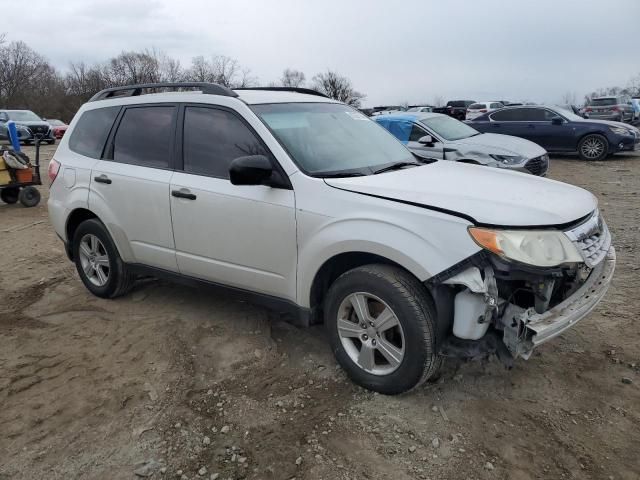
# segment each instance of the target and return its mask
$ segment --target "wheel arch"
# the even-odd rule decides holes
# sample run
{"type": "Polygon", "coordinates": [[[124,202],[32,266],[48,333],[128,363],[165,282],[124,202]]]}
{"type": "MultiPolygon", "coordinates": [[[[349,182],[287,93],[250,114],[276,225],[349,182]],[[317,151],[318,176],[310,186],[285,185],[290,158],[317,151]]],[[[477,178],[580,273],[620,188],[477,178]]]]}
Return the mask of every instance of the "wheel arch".
{"type": "Polygon", "coordinates": [[[80,224],[87,220],[95,219],[101,222],[107,230],[117,249],[119,254],[123,259],[127,258],[131,258],[131,252],[127,249],[123,249],[123,241],[119,241],[118,235],[114,235],[113,229],[96,214],[92,211],[84,207],[80,207],[73,210],[68,216],[65,225],[65,229],[66,243],[65,241],[66,252],[70,260],[74,261],[73,254],[73,239],[75,232],[80,224]]]}
{"type": "Polygon", "coordinates": [[[397,262],[385,256],[365,251],[352,250],[339,253],[327,258],[316,271],[311,282],[308,292],[308,301],[311,313],[312,323],[320,323],[322,316],[322,304],[325,296],[333,282],[344,273],[358,267],[370,264],[383,264],[397,267],[418,278],[418,272],[414,272],[397,262]]]}

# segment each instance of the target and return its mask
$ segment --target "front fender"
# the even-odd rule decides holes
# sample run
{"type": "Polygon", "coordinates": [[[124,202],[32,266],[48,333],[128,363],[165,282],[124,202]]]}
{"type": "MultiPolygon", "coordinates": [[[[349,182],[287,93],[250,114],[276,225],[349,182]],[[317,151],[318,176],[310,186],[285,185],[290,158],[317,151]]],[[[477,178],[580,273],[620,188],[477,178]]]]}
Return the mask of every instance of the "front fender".
{"type": "Polygon", "coordinates": [[[303,212],[298,219],[300,230],[297,293],[298,303],[304,307],[310,307],[310,294],[313,281],[323,264],[338,254],[353,252],[368,253],[383,257],[403,267],[421,281],[424,281],[480,250],[470,238],[466,231],[468,223],[464,220],[434,212],[425,211],[422,226],[417,222],[410,227],[403,224],[403,218],[347,218],[339,219],[323,217],[303,212]]]}

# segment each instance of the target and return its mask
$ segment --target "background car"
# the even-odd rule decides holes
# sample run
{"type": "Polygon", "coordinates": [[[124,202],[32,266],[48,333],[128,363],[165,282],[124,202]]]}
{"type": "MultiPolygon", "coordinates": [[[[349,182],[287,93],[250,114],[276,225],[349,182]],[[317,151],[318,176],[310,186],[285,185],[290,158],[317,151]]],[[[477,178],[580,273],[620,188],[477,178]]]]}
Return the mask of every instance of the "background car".
{"type": "Polygon", "coordinates": [[[496,101],[491,101],[487,102],[481,102],[475,103],[471,105],[467,108],[466,115],[466,120],[471,120],[481,115],[504,107],[504,104],[496,101]]]}
{"type": "Polygon", "coordinates": [[[585,114],[591,119],[598,119],[624,122],[627,121],[632,121],[634,117],[634,113],[630,97],[626,96],[609,96],[605,97],[593,98],[588,104],[585,109],[585,114]]]}
{"type": "Polygon", "coordinates": [[[55,139],[52,129],[48,123],[31,111],[27,110],[0,110],[0,140],[8,140],[8,135],[7,122],[12,119],[16,124],[19,141],[25,144],[33,143],[36,135],[42,135],[43,142],[50,144],[55,144],[55,139]]]}
{"type": "Polygon", "coordinates": [[[634,110],[634,121],[640,120],[640,98],[635,98],[635,97],[631,99],[632,105],[632,106],[634,110]]]}
{"type": "Polygon", "coordinates": [[[410,112],[418,112],[425,113],[432,112],[434,107],[432,106],[421,106],[417,105],[415,106],[411,106],[405,111],[410,112]]]}
{"type": "Polygon", "coordinates": [[[55,139],[61,139],[64,135],[68,127],[69,126],[62,121],[57,119],[46,119],[47,122],[51,127],[53,131],[55,139]]]}
{"type": "Polygon", "coordinates": [[[532,142],[504,135],[483,134],[466,124],[443,114],[431,113],[406,113],[392,114],[378,117],[374,120],[384,127],[416,154],[421,157],[450,160],[508,169],[538,175],[546,175],[548,168],[548,156],[545,150],[532,142]]]}
{"type": "Polygon", "coordinates": [[[432,112],[438,113],[445,114],[450,116],[459,120],[465,120],[467,108],[471,105],[475,103],[475,100],[457,100],[453,101],[448,101],[445,107],[434,108],[432,112]]]}
{"type": "Polygon", "coordinates": [[[481,132],[490,133],[498,133],[520,137],[536,143],[550,152],[565,153],[578,153],[582,160],[601,160],[616,152],[635,150],[640,142],[640,131],[636,128],[622,123],[581,118],[572,112],[555,107],[545,106],[521,106],[519,107],[508,107],[486,114],[471,121],[469,125],[481,132]]]}

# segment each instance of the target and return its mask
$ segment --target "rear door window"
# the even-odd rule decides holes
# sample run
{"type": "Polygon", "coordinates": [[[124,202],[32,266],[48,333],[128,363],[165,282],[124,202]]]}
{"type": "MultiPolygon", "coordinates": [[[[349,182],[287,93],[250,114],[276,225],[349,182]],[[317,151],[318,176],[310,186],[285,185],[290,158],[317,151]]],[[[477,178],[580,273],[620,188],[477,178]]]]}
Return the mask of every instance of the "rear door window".
{"type": "Polygon", "coordinates": [[[130,107],[125,110],[114,138],[113,149],[113,160],[116,162],[158,168],[169,168],[171,159],[177,106],[157,105],[159,106],[130,107]]]}
{"type": "Polygon", "coordinates": [[[183,146],[184,172],[205,175],[225,179],[229,178],[229,167],[232,161],[240,156],[259,155],[271,156],[261,141],[239,117],[228,111],[214,108],[186,106],[184,115],[183,146]]]}
{"type": "Polygon", "coordinates": [[[69,140],[69,146],[70,150],[81,155],[96,159],[100,159],[107,139],[114,121],[120,110],[120,106],[114,107],[101,108],[87,111],[83,113],[74,128],[69,140]]]}

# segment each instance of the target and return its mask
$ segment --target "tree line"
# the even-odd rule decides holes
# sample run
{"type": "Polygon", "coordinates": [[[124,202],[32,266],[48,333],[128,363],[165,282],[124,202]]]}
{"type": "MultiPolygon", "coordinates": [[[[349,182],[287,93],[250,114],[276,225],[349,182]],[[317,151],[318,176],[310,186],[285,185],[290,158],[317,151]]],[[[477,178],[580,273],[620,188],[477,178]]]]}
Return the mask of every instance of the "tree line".
{"type": "MultiPolygon", "coordinates": [[[[0,108],[29,109],[46,118],[58,118],[69,122],[78,108],[97,92],[105,88],[142,83],[181,82],[212,82],[232,88],[261,86],[259,79],[235,59],[224,55],[202,56],[193,57],[189,65],[183,66],[180,61],[154,49],[146,49],[142,51],[124,51],[118,55],[105,61],[88,64],[84,62],[70,62],[68,70],[63,72],[52,66],[46,58],[21,41],[5,42],[5,35],[0,35],[0,108]]],[[[309,87],[330,97],[359,108],[365,96],[354,88],[349,78],[331,70],[316,74],[308,82],[303,72],[287,68],[278,80],[270,82],[266,86],[309,87]]]]}

